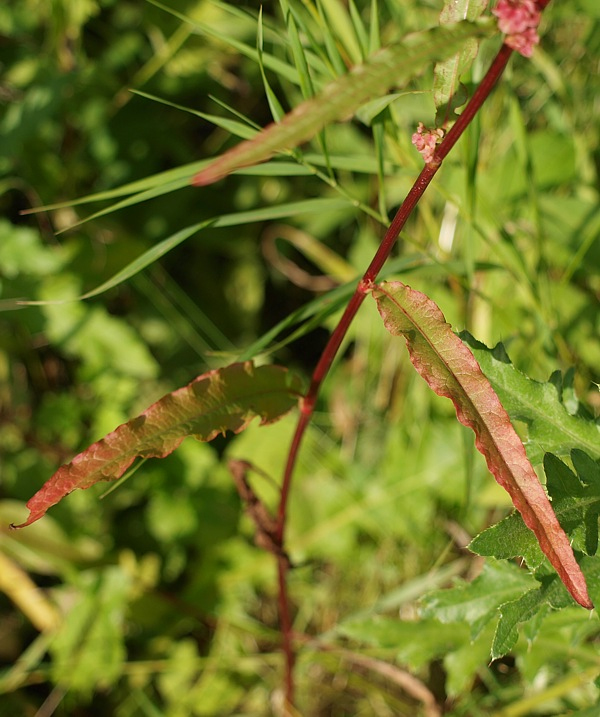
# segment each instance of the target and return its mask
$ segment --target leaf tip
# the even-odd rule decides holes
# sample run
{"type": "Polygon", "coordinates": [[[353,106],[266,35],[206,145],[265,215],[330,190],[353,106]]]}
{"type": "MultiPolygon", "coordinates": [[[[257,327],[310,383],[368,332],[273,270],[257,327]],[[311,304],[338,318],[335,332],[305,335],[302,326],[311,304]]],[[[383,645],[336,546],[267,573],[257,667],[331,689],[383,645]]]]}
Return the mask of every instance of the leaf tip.
{"type": "Polygon", "coordinates": [[[215,175],[214,172],[210,172],[205,169],[201,171],[194,175],[191,181],[191,185],[195,187],[199,187],[206,186],[213,183],[217,181],[220,177],[215,175]]]}
{"type": "Polygon", "coordinates": [[[595,609],[594,604],[588,594],[587,587],[584,582],[583,588],[574,588],[569,590],[572,596],[578,604],[587,609],[591,611],[595,609]]]}
{"type": "Polygon", "coordinates": [[[30,513],[26,521],[20,524],[16,524],[12,523],[9,526],[9,530],[14,531],[27,527],[42,517],[46,512],[39,514],[35,514],[30,511],[30,513]]]}

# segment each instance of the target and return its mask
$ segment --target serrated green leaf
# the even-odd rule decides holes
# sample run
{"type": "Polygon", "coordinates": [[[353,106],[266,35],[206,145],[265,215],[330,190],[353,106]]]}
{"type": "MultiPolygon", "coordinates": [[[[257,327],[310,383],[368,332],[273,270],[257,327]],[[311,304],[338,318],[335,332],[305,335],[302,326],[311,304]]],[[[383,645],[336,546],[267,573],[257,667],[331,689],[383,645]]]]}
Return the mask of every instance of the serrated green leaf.
{"type": "Polygon", "coordinates": [[[570,414],[562,402],[556,386],[551,383],[541,383],[530,378],[515,369],[508,358],[501,344],[492,350],[480,343],[467,332],[460,332],[460,337],[469,347],[511,417],[526,423],[528,428],[528,436],[526,447],[529,458],[534,464],[540,463],[545,453],[549,452],[559,455],[566,455],[574,448],[579,448],[595,459],[600,458],[600,426],[596,423],[570,414]]]}
{"type": "MultiPolygon", "coordinates": [[[[594,555],[598,547],[598,517],[600,513],[600,479],[595,477],[596,472],[586,472],[580,451],[578,461],[580,469],[584,468],[585,480],[582,475],[576,476],[566,464],[552,454],[547,454],[544,458],[544,467],[547,478],[547,486],[549,493],[552,497],[556,512],[562,525],[571,535],[573,546],[588,555],[594,555]]],[[[597,469],[598,464],[593,463],[597,469]]]]}
{"type": "Polygon", "coordinates": [[[169,393],[142,413],[89,447],[67,464],[62,466],[27,503],[30,514],[25,523],[13,527],[22,528],[41,518],[49,508],[77,488],[88,488],[100,481],[112,481],[120,478],[137,457],[165,457],[178,447],[187,435],[202,441],[209,441],[228,430],[238,434],[256,417],[260,418],[262,425],[274,422],[290,410],[296,402],[301,390],[299,379],[281,367],[273,366],[256,367],[249,361],[211,371],[198,377],[187,386],[169,393]]]}
{"type": "Polygon", "coordinates": [[[552,454],[548,453],[544,457],[544,468],[546,475],[548,492],[552,495],[553,499],[561,500],[582,497],[584,493],[583,486],[576,476],[562,461],[552,454]]]}
{"type": "Polygon", "coordinates": [[[472,540],[468,547],[473,552],[482,556],[493,557],[497,559],[509,559],[522,556],[530,569],[535,569],[543,562],[544,556],[534,535],[524,523],[520,514],[515,512],[493,526],[483,531],[472,540]]]}
{"type": "Polygon", "coordinates": [[[363,104],[385,93],[393,86],[402,86],[426,69],[432,62],[446,58],[459,49],[468,38],[485,36],[494,31],[490,24],[461,22],[454,25],[413,34],[400,43],[384,48],[376,53],[364,63],[356,66],[347,74],[335,80],[324,88],[319,95],[299,105],[279,123],[270,125],[255,139],[242,143],[226,153],[195,175],[192,183],[197,186],[203,186],[221,179],[236,169],[265,161],[276,152],[291,149],[314,136],[327,125],[351,116],[363,104]]]}
{"type": "Polygon", "coordinates": [[[500,609],[500,617],[492,645],[491,656],[493,660],[503,657],[514,647],[518,638],[518,625],[533,618],[541,609],[548,610],[541,590],[537,589],[527,592],[516,600],[503,604],[500,609]]]}
{"type": "Polygon", "coordinates": [[[594,460],[580,449],[573,449],[571,452],[571,459],[580,480],[584,485],[600,485],[600,461],[594,460]]]}
{"type": "Polygon", "coordinates": [[[500,609],[500,617],[492,646],[492,659],[497,659],[508,653],[516,643],[521,625],[525,637],[531,642],[536,638],[545,617],[553,610],[558,610],[575,605],[572,598],[554,573],[541,578],[541,586],[536,590],[529,591],[516,600],[502,605],[500,609]]]}
{"type": "Polygon", "coordinates": [[[510,563],[498,563],[488,560],[479,576],[470,583],[460,583],[452,588],[433,592],[423,598],[421,605],[423,617],[436,618],[442,623],[463,622],[469,625],[472,639],[476,638],[491,620],[496,618],[499,607],[508,601],[519,598],[525,592],[537,584],[529,573],[510,563]]]}
{"type": "MultiPolygon", "coordinates": [[[[581,451],[577,451],[577,462],[581,471],[577,477],[567,465],[551,454],[547,454],[544,459],[544,467],[547,478],[547,487],[555,513],[561,525],[570,536],[574,548],[588,555],[595,555],[598,545],[598,517],[600,513],[600,472],[597,462],[593,461],[581,451]]],[[[495,525],[485,530],[473,539],[469,546],[470,550],[480,555],[504,559],[522,556],[533,571],[542,564],[543,556],[533,536],[518,513],[514,513],[495,525]]]]}

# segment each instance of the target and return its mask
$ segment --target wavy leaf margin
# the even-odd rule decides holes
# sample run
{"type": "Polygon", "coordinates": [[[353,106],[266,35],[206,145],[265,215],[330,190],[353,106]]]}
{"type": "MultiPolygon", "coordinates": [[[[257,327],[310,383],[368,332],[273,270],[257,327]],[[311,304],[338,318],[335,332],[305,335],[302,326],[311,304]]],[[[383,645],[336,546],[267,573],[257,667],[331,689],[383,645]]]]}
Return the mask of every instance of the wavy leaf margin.
{"type": "Polygon", "coordinates": [[[46,511],[75,489],[86,489],[101,481],[112,481],[120,478],[137,457],[150,458],[163,458],[176,449],[186,437],[192,435],[200,441],[208,441],[227,431],[238,433],[245,429],[252,419],[259,416],[261,425],[269,424],[279,419],[295,405],[301,393],[300,379],[280,366],[255,367],[250,360],[211,371],[199,376],[186,386],[167,394],[141,414],[122,425],[75,457],[72,461],[60,467],[35,495],[26,504],[30,512],[27,521],[18,525],[10,525],[15,529],[25,527],[40,519],[46,511]]]}

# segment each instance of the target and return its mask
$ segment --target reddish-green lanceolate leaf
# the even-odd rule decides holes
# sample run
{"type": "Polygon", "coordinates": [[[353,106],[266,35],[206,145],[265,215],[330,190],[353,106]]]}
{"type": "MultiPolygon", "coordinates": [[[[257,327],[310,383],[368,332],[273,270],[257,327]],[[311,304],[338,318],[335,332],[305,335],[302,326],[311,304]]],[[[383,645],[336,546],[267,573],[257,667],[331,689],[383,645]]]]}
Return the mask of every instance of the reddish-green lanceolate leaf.
{"type": "Polygon", "coordinates": [[[484,37],[495,32],[494,26],[488,22],[481,21],[477,23],[462,22],[412,34],[400,43],[381,49],[364,63],[353,68],[349,73],[338,78],[326,86],[319,95],[300,104],[279,123],[272,124],[253,139],[243,142],[217,159],[195,175],[192,184],[202,186],[216,181],[237,169],[263,162],[278,151],[289,150],[314,136],[328,124],[350,118],[360,106],[384,94],[392,87],[400,87],[419,75],[434,62],[444,60],[460,50],[467,39],[484,37]]]}
{"type": "Polygon", "coordinates": [[[535,534],[543,551],[576,601],[588,609],[593,608],[583,575],[576,561],[567,536],[559,524],[546,495],[526,455],[524,447],[513,427],[506,412],[471,352],[451,329],[437,305],[426,296],[399,282],[380,284],[373,292],[386,327],[393,335],[401,335],[405,337],[413,365],[437,394],[452,399],[459,421],[475,431],[477,448],[485,457],[490,470],[500,485],[508,491],[515,506],[523,517],[525,523],[535,534]]]}
{"type": "Polygon", "coordinates": [[[299,379],[281,367],[273,366],[255,367],[250,361],[235,364],[201,375],[185,387],[166,395],[137,417],[122,425],[75,457],[71,462],[62,466],[27,503],[30,513],[26,523],[12,527],[20,528],[29,525],[43,516],[49,508],[77,488],[88,488],[100,481],[118,480],[137,457],[165,457],[178,447],[187,435],[208,442],[218,435],[230,431],[237,433],[243,430],[254,417],[260,417],[261,425],[273,422],[289,411],[297,401],[301,390],[299,379]]]}

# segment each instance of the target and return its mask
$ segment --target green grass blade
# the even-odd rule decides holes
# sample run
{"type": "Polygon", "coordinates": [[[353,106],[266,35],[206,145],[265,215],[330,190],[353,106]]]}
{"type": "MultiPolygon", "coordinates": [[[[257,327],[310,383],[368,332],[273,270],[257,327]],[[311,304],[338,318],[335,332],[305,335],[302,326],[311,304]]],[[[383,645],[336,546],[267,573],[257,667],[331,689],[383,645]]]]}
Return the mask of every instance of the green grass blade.
{"type": "Polygon", "coordinates": [[[323,33],[324,43],[331,67],[335,76],[341,76],[348,70],[337,46],[336,40],[331,30],[330,24],[327,22],[321,2],[317,2],[321,29],[323,33]]]}
{"type": "Polygon", "coordinates": [[[351,19],[347,10],[341,0],[321,0],[328,21],[335,30],[338,37],[342,45],[351,64],[355,65],[361,62],[361,50],[351,19]]]}
{"type": "Polygon", "coordinates": [[[290,10],[286,0],[279,0],[287,23],[287,29],[295,65],[299,75],[300,86],[304,99],[308,99],[314,95],[314,89],[311,77],[309,72],[307,58],[301,42],[297,26],[293,14],[290,10]]]}
{"type": "Polygon", "coordinates": [[[269,82],[266,74],[263,59],[263,42],[262,19],[262,8],[258,18],[257,35],[257,41],[258,63],[265,92],[272,117],[277,124],[285,115],[285,111],[269,82]]]}
{"type": "Polygon", "coordinates": [[[110,200],[120,197],[135,194],[141,195],[146,192],[161,186],[170,186],[166,191],[173,191],[171,187],[177,184],[181,186],[187,186],[191,176],[201,168],[208,164],[211,160],[199,160],[173,169],[167,170],[121,186],[116,188],[95,193],[78,199],[45,205],[24,210],[22,214],[32,214],[44,211],[51,211],[64,208],[110,200]]]}
{"type": "MultiPolygon", "coordinates": [[[[177,232],[154,246],[135,259],[109,279],[94,289],[68,301],[74,301],[91,298],[107,291],[115,287],[134,276],[190,237],[210,226],[214,228],[225,227],[247,224],[252,222],[265,221],[287,217],[294,217],[304,213],[316,213],[341,209],[346,209],[353,204],[346,199],[336,198],[318,198],[310,200],[265,207],[221,216],[198,223],[177,232]]],[[[20,300],[15,304],[21,306],[44,305],[65,303],[65,300],[50,300],[42,301],[20,300]]]]}
{"type": "Polygon", "coordinates": [[[380,26],[380,20],[379,15],[378,0],[372,0],[371,5],[369,35],[369,47],[368,54],[372,54],[381,48],[380,26]]]}
{"type": "Polygon", "coordinates": [[[133,94],[193,115],[205,120],[235,136],[245,139],[251,139],[256,135],[257,131],[256,126],[251,126],[249,119],[244,123],[215,115],[206,113],[187,107],[169,101],[139,90],[132,90],[133,94]]]}
{"type": "Polygon", "coordinates": [[[156,261],[191,236],[210,225],[212,221],[205,221],[179,231],[155,245],[131,262],[125,267],[99,286],[92,290],[72,299],[51,301],[53,300],[38,301],[20,300],[17,305],[24,306],[59,304],[91,298],[109,290],[128,280],[156,261]]]}
{"type": "MultiPolygon", "coordinates": [[[[191,25],[197,33],[203,35],[215,38],[229,45],[235,49],[241,54],[247,57],[253,61],[258,62],[258,54],[257,50],[246,43],[240,41],[203,23],[198,22],[175,10],[161,3],[157,0],[146,0],[166,12],[191,25]]],[[[297,71],[288,64],[282,61],[273,55],[265,53],[263,58],[264,66],[294,84],[299,85],[299,79],[297,71]]]]}
{"type": "Polygon", "coordinates": [[[369,55],[369,34],[363,22],[354,0],[349,0],[349,6],[350,16],[354,30],[355,35],[361,49],[362,61],[369,55]]]}

